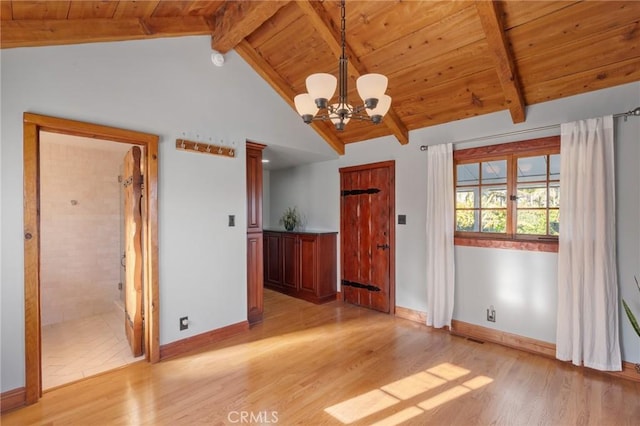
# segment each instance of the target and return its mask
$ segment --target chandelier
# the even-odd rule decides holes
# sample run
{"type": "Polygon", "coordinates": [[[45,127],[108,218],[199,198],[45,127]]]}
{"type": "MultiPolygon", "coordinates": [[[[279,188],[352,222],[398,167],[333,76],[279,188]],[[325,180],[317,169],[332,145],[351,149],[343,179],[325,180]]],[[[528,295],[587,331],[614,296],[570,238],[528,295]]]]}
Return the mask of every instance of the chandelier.
{"type": "Polygon", "coordinates": [[[306,78],[306,87],[308,92],[295,96],[294,101],[297,112],[301,115],[304,122],[308,124],[315,120],[330,121],[335,125],[336,129],[342,131],[347,123],[352,119],[368,121],[378,125],[391,106],[391,97],[385,94],[388,82],[387,77],[381,74],[372,73],[360,76],[356,83],[358,93],[364,103],[355,107],[349,104],[347,97],[347,85],[348,75],[347,70],[348,60],[345,53],[346,48],[345,35],[346,30],[345,7],[345,0],[341,0],[341,56],[339,60],[339,78],[327,73],[317,73],[310,75],[306,78]],[[336,87],[339,87],[338,96],[338,102],[329,104],[329,100],[335,95],[336,87]],[[324,111],[317,116],[319,110],[324,111]]]}

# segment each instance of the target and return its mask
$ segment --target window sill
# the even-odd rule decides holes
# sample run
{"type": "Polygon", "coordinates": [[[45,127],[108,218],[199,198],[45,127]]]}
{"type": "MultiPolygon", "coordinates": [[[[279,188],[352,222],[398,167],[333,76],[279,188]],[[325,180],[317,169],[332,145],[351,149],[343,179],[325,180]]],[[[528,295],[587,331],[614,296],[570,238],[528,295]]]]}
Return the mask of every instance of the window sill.
{"type": "Polygon", "coordinates": [[[454,237],[454,244],[457,246],[465,246],[489,248],[508,249],[543,252],[558,252],[558,241],[523,240],[484,238],[454,237]]]}

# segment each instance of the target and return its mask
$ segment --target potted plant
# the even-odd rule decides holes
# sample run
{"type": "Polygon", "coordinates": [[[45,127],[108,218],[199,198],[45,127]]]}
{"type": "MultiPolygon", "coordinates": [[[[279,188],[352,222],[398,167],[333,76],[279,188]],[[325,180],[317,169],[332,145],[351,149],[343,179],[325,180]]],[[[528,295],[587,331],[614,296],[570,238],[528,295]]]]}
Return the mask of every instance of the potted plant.
{"type": "Polygon", "coordinates": [[[288,231],[292,231],[301,225],[301,216],[296,207],[288,207],[284,212],[280,220],[280,224],[284,225],[285,229],[288,231]]]}
{"type": "MultiPolygon", "coordinates": [[[[629,320],[633,328],[638,336],[640,337],[640,325],[637,320],[635,316],[628,305],[624,299],[622,300],[624,309],[629,320]]],[[[640,285],[638,281],[637,277],[634,276],[635,284],[640,292],[640,285]]],[[[640,363],[635,365],[637,371],[640,375],[640,363]]]]}

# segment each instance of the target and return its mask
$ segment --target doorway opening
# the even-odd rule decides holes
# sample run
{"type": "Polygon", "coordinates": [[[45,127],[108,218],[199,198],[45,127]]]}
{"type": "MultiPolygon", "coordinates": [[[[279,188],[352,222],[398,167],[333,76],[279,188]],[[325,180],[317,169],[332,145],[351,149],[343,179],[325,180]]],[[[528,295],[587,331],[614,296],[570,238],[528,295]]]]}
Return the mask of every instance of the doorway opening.
{"type": "MultiPolygon", "coordinates": [[[[90,211],[82,217],[83,208],[91,207],[91,198],[105,201],[105,188],[79,189],[76,196],[66,192],[66,197],[51,201],[49,184],[44,173],[49,173],[46,156],[50,155],[47,138],[59,136],[73,138],[77,146],[64,148],[79,151],[90,143],[107,144],[111,150],[120,151],[116,144],[144,155],[138,156],[145,175],[139,174],[139,183],[145,188],[140,192],[139,213],[140,255],[136,261],[140,274],[139,290],[141,310],[145,312],[144,333],[140,327],[140,341],[145,350],[144,359],[153,362],[159,361],[158,258],[157,229],[157,164],[158,136],[150,134],[28,113],[24,113],[24,211],[25,305],[25,403],[33,404],[41,397],[43,388],[43,348],[47,343],[47,327],[58,319],[79,317],[83,314],[96,314],[108,305],[111,312],[105,314],[109,316],[117,307],[115,299],[119,296],[118,281],[110,288],[105,288],[106,299],[95,298],[77,301],[52,309],[47,303],[55,305],[50,298],[52,283],[67,284],[82,275],[82,267],[74,263],[80,255],[80,251],[92,251],[85,246],[93,238],[98,239],[98,225],[90,211]],[[55,227],[47,226],[50,221],[67,220],[73,215],[80,217],[84,233],[93,235],[69,242],[70,234],[62,222],[55,227]],[[64,273],[53,269],[52,257],[67,255],[67,250],[76,256],[63,258],[68,270],[64,273]],[[57,209],[68,209],[72,214],[55,217],[47,216],[57,209]],[[55,244],[68,245],[56,251],[55,244]],[[58,202],[69,206],[55,206],[58,202]]],[[[77,323],[54,328],[72,332],[72,342],[67,349],[80,340],[80,329],[85,327],[94,338],[99,328],[117,327],[124,333],[127,320],[122,314],[119,325],[110,326],[104,318],[102,324],[83,319],[77,323]]],[[[102,163],[89,156],[67,166],[72,169],[89,168],[97,175],[102,163]]],[[[120,276],[119,270],[100,273],[102,265],[97,261],[92,265],[96,277],[120,276]]],[[[104,344],[101,350],[91,343],[94,353],[111,351],[115,345],[113,340],[104,344]]],[[[74,293],[73,289],[66,288],[59,293],[74,293]]],[[[104,290],[94,288],[92,297],[104,290]]],[[[82,286],[90,287],[84,278],[82,286]]],[[[121,199],[116,189],[116,200],[121,199]]],[[[116,239],[121,232],[116,228],[116,239]]],[[[94,251],[109,250],[103,247],[94,251]]]]}
{"type": "Polygon", "coordinates": [[[124,325],[125,311],[125,267],[124,164],[125,156],[135,145],[40,131],[40,218],[41,244],[40,287],[42,358],[42,383],[43,391],[131,363],[143,357],[134,355],[128,343],[124,325]]]}

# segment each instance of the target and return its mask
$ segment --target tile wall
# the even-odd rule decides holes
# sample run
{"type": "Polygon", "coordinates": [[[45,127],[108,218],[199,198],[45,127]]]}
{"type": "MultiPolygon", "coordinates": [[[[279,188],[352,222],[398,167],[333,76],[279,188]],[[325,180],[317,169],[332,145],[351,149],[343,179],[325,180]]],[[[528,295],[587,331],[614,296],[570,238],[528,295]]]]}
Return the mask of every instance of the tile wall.
{"type": "Polygon", "coordinates": [[[72,145],[49,141],[43,138],[41,144],[41,287],[42,325],[48,325],[108,312],[113,308],[115,300],[121,296],[117,286],[120,280],[120,196],[118,179],[124,154],[118,150],[100,148],[105,143],[92,146],[91,142],[72,145]]]}

